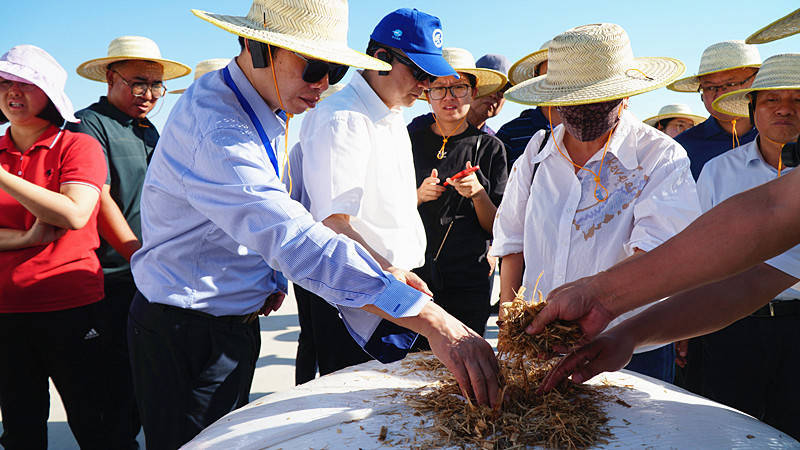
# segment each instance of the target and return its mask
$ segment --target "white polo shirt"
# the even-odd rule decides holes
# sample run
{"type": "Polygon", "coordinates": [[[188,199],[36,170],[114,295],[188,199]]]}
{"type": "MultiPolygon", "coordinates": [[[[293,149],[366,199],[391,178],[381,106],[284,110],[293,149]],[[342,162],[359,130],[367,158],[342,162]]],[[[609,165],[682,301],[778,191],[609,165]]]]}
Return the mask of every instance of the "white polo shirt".
{"type": "Polygon", "coordinates": [[[410,141],[401,108],[389,109],[367,83],[360,73],[354,73],[351,82],[341,91],[322,102],[305,117],[299,134],[300,146],[292,150],[303,152],[292,160],[302,161],[302,177],[293,178],[294,188],[307,193],[307,207],[316,221],[321,221],[334,213],[351,215],[351,225],[371,247],[397,267],[404,269],[416,268],[423,264],[426,241],[423,225],[417,210],[416,183],[410,141]]]}
{"type": "MultiPolygon", "coordinates": [[[[606,201],[598,202],[594,194],[595,188],[594,175],[584,170],[575,171],[573,164],[558,152],[552,141],[554,137],[565,156],[564,126],[556,126],[552,136],[539,154],[540,145],[545,133],[541,131],[532,137],[524,153],[514,164],[493,228],[494,239],[491,254],[498,256],[523,252],[526,265],[522,284],[531,293],[539,273],[544,272],[538,287],[545,297],[552,290],[564,284],[606,269],[633,255],[635,249],[650,251],[683,229],[699,215],[699,205],[686,151],[668,136],[643,123],[626,110],[612,136],[600,175],[601,182],[610,195],[606,201]],[[536,163],[540,163],[534,178],[531,173],[536,163]]],[[[596,173],[601,165],[602,148],[584,165],[596,173]]],[[[640,308],[619,316],[609,327],[640,312],[640,308]]],[[[639,348],[638,353],[657,347],[639,348]]],[[[597,196],[606,196],[601,188],[597,196]]]]}
{"type": "MultiPolygon", "coordinates": [[[[757,138],[748,143],[728,151],[712,159],[705,164],[697,182],[697,189],[702,211],[707,211],[730,197],[778,178],[778,171],[764,160],[758,147],[757,138]]],[[[765,262],[771,266],[783,272],[796,278],[800,278],[800,245],[765,262]]],[[[776,296],[776,300],[789,300],[800,299],[800,283],[776,296]]],[[[783,168],[782,175],[787,173],[794,168],[783,168]]]]}

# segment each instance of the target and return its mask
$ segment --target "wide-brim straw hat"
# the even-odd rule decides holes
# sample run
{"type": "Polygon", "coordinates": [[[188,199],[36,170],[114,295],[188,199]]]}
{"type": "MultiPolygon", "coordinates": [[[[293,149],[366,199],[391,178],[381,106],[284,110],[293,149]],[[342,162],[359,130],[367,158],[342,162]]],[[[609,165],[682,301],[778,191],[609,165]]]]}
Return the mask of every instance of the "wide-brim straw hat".
{"type": "Polygon", "coordinates": [[[373,70],[391,70],[391,65],[347,47],[348,9],[346,0],[254,0],[246,17],[210,13],[193,9],[192,12],[198,17],[236,35],[252,40],[269,44],[299,53],[313,59],[318,59],[344,65],[373,70]]]}
{"type": "Polygon", "coordinates": [[[762,44],[800,33],[800,9],[799,9],[773,22],[757,31],[746,39],[746,43],[751,44],[762,44]]]}
{"type": "Polygon", "coordinates": [[[693,125],[697,125],[706,120],[706,117],[700,116],[693,113],[688,105],[684,104],[670,104],[662,107],[656,115],[646,119],[643,122],[651,126],[655,126],[660,120],[679,118],[687,119],[693,122],[693,125]]]}
{"type": "Polygon", "coordinates": [[[53,57],[41,48],[31,45],[17,45],[0,57],[0,77],[8,80],[35,85],[44,92],[64,119],[70,122],[80,122],[74,115],[74,107],[64,91],[67,77],[67,72],[53,57]]]}
{"type": "Polygon", "coordinates": [[[524,57],[514,63],[509,70],[508,75],[509,81],[514,85],[535,77],[535,71],[537,66],[548,59],[548,48],[552,40],[549,40],[542,45],[539,50],[524,57]]]}
{"type": "Polygon", "coordinates": [[[800,90],[800,53],[787,53],[773,56],[765,60],[754,80],[749,88],[738,90],[724,94],[715,100],[712,105],[714,109],[727,115],[745,117],[749,116],[749,93],[756,91],[779,90],[800,90]]]}
{"type": "Polygon", "coordinates": [[[740,40],[733,40],[718,43],[711,45],[703,52],[697,74],[680,79],[666,87],[671,90],[681,92],[697,92],[700,85],[699,77],[724,71],[748,67],[757,68],[761,66],[761,58],[757,48],[740,40]]]}
{"type": "Polygon", "coordinates": [[[677,59],[665,57],[634,57],[628,36],[624,29],[618,25],[605,23],[580,26],[569,30],[555,37],[548,49],[548,70],[547,74],[528,80],[514,86],[505,93],[505,98],[518,103],[545,106],[562,106],[588,104],[615,100],[654,90],[664,86],[680,76],[685,70],[684,64],[677,59]]]}
{"type": "MultiPolygon", "coordinates": [[[[232,60],[228,58],[213,58],[211,59],[203,60],[196,65],[194,72],[194,80],[198,79],[202,76],[210,72],[218,70],[226,66],[232,60]]],[[[181,94],[185,92],[186,88],[180,89],[168,91],[173,94],[181,94]]]]}
{"type": "Polygon", "coordinates": [[[116,62],[130,60],[141,60],[159,63],[163,68],[163,80],[168,80],[184,76],[191,72],[191,67],[175,61],[162,58],[160,50],[156,43],[149,38],[138,36],[121,36],[109,42],[107,56],[87,61],[78,66],[77,73],[82,76],[91,80],[107,82],[106,73],[109,65],[116,62]]]}

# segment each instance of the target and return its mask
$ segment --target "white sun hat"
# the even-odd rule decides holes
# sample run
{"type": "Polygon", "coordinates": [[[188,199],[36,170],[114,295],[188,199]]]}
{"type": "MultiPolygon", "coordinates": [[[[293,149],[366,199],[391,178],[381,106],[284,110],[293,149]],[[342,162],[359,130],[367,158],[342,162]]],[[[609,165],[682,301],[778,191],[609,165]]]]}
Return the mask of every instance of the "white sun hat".
{"type": "Polygon", "coordinates": [[[694,126],[706,120],[706,117],[701,116],[694,114],[689,106],[685,104],[670,104],[662,107],[656,115],[646,119],[642,122],[655,127],[659,121],[667,119],[680,118],[687,119],[693,122],[694,126]]]}
{"type": "Polygon", "coordinates": [[[192,14],[236,35],[252,40],[273,45],[299,53],[313,59],[318,59],[344,65],[373,70],[391,70],[391,65],[348,47],[347,42],[348,18],[347,0],[254,0],[246,17],[217,14],[193,9],[192,14]]]}
{"type": "Polygon", "coordinates": [[[755,91],[776,90],[800,90],[800,53],[788,53],[773,56],[765,60],[750,87],[727,93],[716,99],[712,105],[714,109],[728,115],[744,117],[750,116],[748,107],[750,100],[748,94],[755,91]]]}
{"type": "Polygon", "coordinates": [[[514,86],[505,93],[505,98],[518,103],[545,106],[563,106],[596,103],[619,99],[646,92],[662,87],[681,75],[685,69],[684,63],[676,59],[665,57],[634,57],[628,36],[624,29],[618,25],[605,23],[580,26],[569,30],[555,37],[548,48],[548,73],[531,79],[514,86]]]}
{"type": "Polygon", "coordinates": [[[777,20],[757,31],[746,39],[747,44],[762,44],[800,33],[800,8],[777,20]]]}
{"type": "Polygon", "coordinates": [[[747,44],[741,40],[725,41],[711,45],[703,52],[697,74],[689,77],[682,78],[667,86],[671,90],[681,92],[697,92],[700,85],[699,77],[728,70],[751,67],[756,68],[761,67],[761,58],[756,46],[747,44]]]}
{"type": "Polygon", "coordinates": [[[537,66],[548,59],[548,48],[552,41],[553,40],[549,40],[541,46],[539,50],[524,57],[514,63],[509,70],[508,75],[509,81],[514,85],[515,85],[532,78],[536,76],[535,71],[537,66]]]}
{"type": "Polygon", "coordinates": [[[168,80],[184,76],[191,72],[191,67],[178,62],[162,58],[160,50],[156,43],[148,38],[140,36],[122,36],[112,40],[109,44],[106,57],[98,58],[87,61],[78,66],[77,73],[85,78],[106,83],[106,73],[109,65],[116,62],[128,60],[141,60],[159,63],[164,68],[163,80],[168,80]]]}
{"type": "MultiPolygon", "coordinates": [[[[231,60],[230,58],[214,58],[201,61],[196,65],[194,72],[194,80],[198,79],[202,76],[210,72],[218,70],[226,66],[231,60]]],[[[185,92],[186,88],[168,91],[173,94],[181,94],[185,92]]]]}
{"type": "Polygon", "coordinates": [[[64,92],[67,76],[65,69],[49,54],[41,48],[31,45],[17,45],[0,57],[0,78],[34,85],[41,89],[53,103],[63,119],[76,123],[80,121],[74,116],[74,109],[70,100],[64,92]]]}

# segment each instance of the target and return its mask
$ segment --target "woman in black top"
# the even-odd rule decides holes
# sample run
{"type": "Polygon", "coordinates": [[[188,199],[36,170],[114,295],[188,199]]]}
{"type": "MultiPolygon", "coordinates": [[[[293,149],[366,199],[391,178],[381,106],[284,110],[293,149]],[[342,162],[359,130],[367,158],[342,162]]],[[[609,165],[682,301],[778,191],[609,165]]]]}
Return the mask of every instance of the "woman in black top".
{"type": "MultiPolygon", "coordinates": [[[[415,271],[428,283],[434,294],[434,301],[479,334],[484,334],[489,314],[491,288],[490,267],[487,256],[496,209],[500,203],[507,179],[505,152],[501,141],[478,130],[465,119],[475,92],[484,93],[480,81],[473,73],[482,69],[460,69],[454,64],[461,78],[442,77],[433,82],[426,92],[436,118],[430,126],[412,131],[410,135],[418,185],[418,208],[426,230],[427,244],[425,265],[415,271]],[[480,166],[478,170],[457,180],[448,179],[457,173],[474,165],[480,166]],[[446,180],[450,186],[443,187],[446,180]]],[[[498,80],[497,89],[506,83],[498,80]]]]}

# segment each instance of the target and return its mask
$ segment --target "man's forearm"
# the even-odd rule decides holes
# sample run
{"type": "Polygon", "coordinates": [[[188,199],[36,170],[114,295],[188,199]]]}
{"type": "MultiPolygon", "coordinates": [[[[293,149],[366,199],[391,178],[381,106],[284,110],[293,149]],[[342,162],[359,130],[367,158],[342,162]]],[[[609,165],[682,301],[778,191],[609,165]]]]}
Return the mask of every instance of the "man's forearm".
{"type": "Polygon", "coordinates": [[[637,346],[659,345],[706,334],[719,330],[750,314],[768,302],[781,292],[796,283],[797,279],[764,263],[762,263],[730,278],[703,286],[677,295],[655,305],[619,325],[620,331],[633,335],[637,346]]]}
{"type": "Polygon", "coordinates": [[[362,245],[367,251],[378,263],[382,269],[386,270],[393,265],[382,255],[375,251],[351,225],[349,221],[349,216],[342,214],[336,214],[328,217],[322,221],[323,224],[335,232],[346,236],[362,245]]]}
{"type": "Polygon", "coordinates": [[[793,189],[800,189],[800,171],[794,171],[780,179],[733,197],[704,214],[683,231],[652,251],[633,260],[624,262],[595,277],[592,282],[600,293],[600,300],[608,309],[616,312],[629,310],[675,293],[729,277],[790,248],[800,242],[800,198],[793,189]]]}
{"type": "Polygon", "coordinates": [[[116,203],[110,195],[110,189],[108,185],[104,185],[100,197],[100,207],[98,215],[98,231],[101,237],[105,240],[122,256],[129,261],[133,253],[141,247],[141,244],[127,222],[124,216],[116,203]]]}

